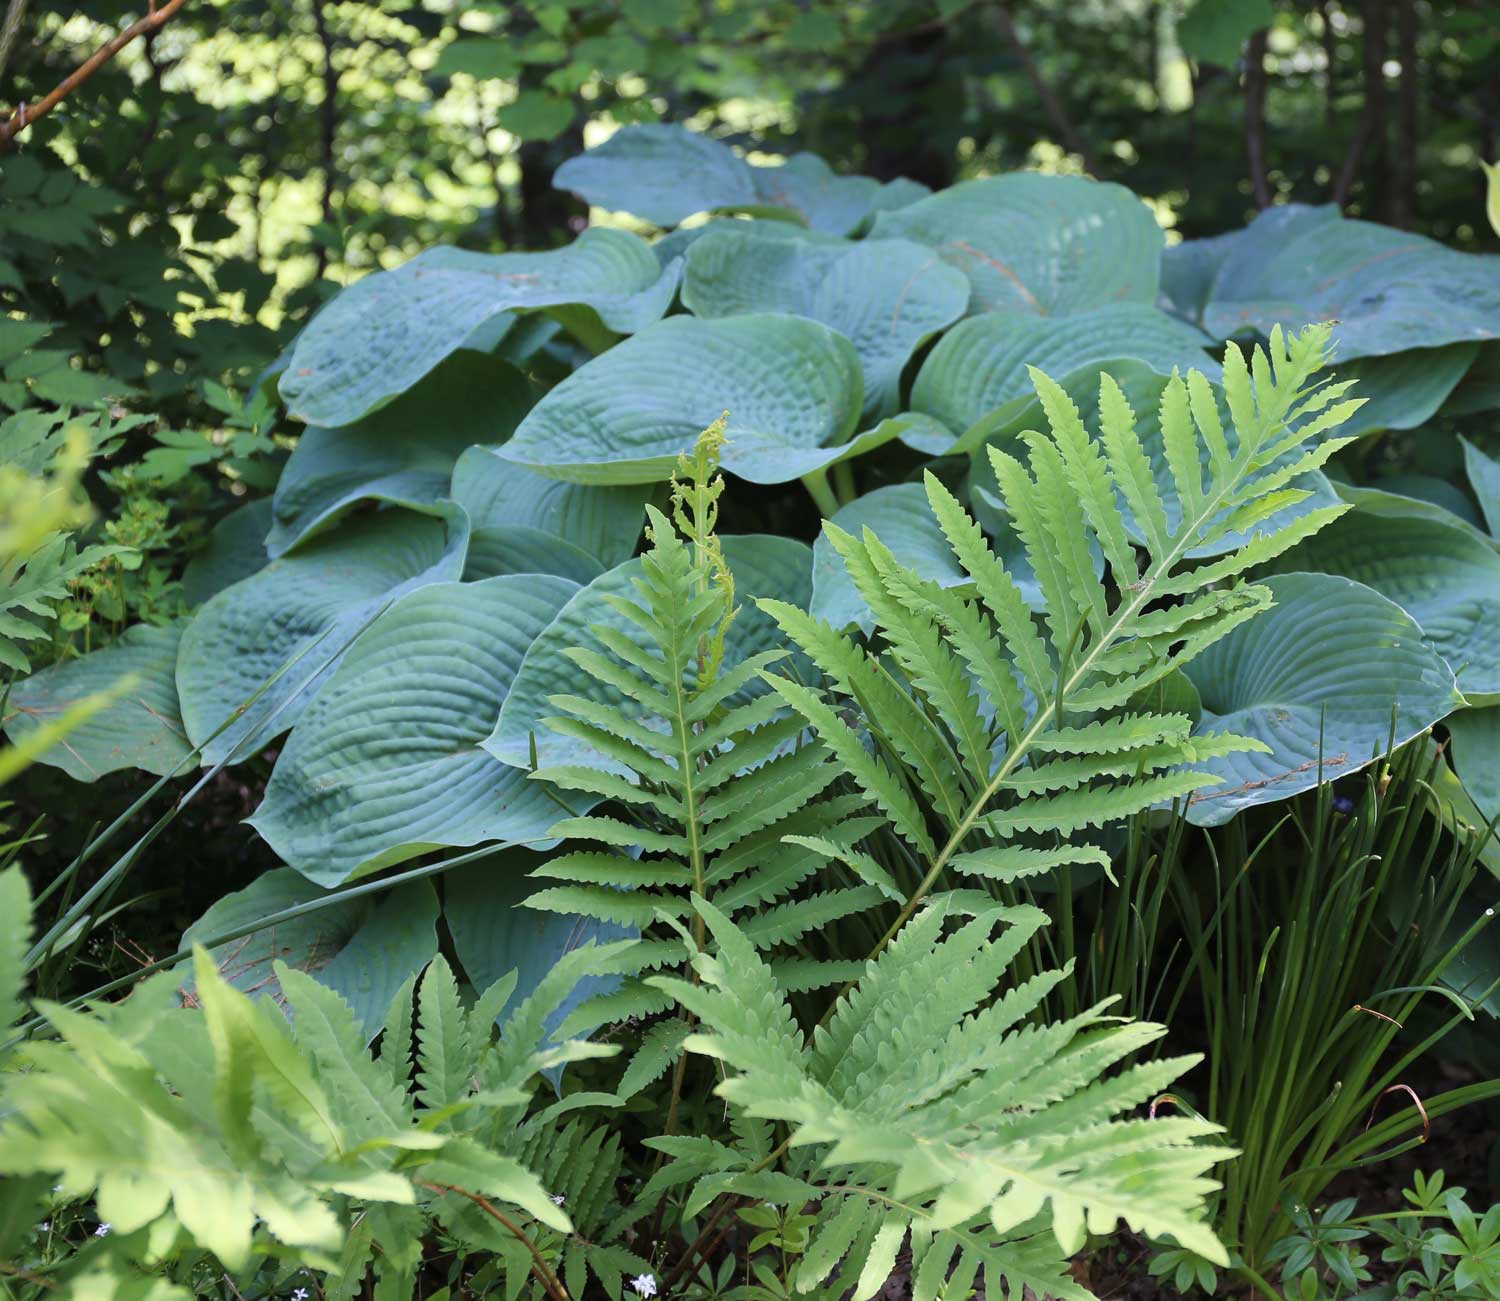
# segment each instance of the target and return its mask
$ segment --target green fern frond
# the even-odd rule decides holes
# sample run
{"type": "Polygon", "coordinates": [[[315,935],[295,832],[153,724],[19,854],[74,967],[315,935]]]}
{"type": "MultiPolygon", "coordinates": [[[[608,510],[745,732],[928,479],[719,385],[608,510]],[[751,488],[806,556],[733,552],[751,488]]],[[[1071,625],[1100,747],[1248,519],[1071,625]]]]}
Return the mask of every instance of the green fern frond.
{"type": "MultiPolygon", "coordinates": [[[[571,652],[575,666],[605,689],[600,700],[570,693],[550,699],[558,714],[545,723],[595,753],[594,761],[539,768],[533,778],[615,804],[619,809],[564,819],[553,833],[583,844],[537,869],[548,882],[528,898],[528,906],[635,927],[683,963],[689,950],[663,926],[669,919],[690,919],[701,942],[701,924],[688,899],[692,892],[719,899],[733,912],[765,908],[753,934],[780,961],[808,956],[792,951],[803,936],[867,906],[871,896],[864,884],[809,891],[806,883],[828,861],[788,842],[787,837],[828,835],[864,803],[831,790],[845,771],[762,681],[785,651],[769,651],[727,664],[723,637],[734,615],[734,583],[715,529],[723,483],[717,467],[723,427],[705,432],[674,483],[671,518],[649,507],[648,542],[633,595],[613,598],[612,607],[623,623],[591,629],[595,644],[571,652]]],[[[630,979],[618,990],[591,1001],[588,1015],[646,1017],[661,1009],[661,993],[630,979]]],[[[883,700],[902,701],[900,690],[879,683],[883,700]]]]}
{"type": "MultiPolygon", "coordinates": [[[[942,1252],[944,1273],[957,1256],[973,1278],[982,1269],[991,1288],[1017,1281],[1062,1297],[1088,1294],[1059,1281],[1061,1254],[1078,1250],[1086,1230],[1109,1232],[1119,1220],[1148,1235],[1169,1235],[1214,1260],[1227,1258],[1202,1217],[1212,1166],[1232,1153],[1206,1141],[1219,1130],[1199,1119],[1141,1119],[1130,1114],[1192,1064],[1191,1058],[1159,1061],[1108,1073],[1162,1033],[1159,1026],[1117,1023],[1098,1006],[1062,1023],[1022,1024],[1061,972],[1023,982],[996,997],[1017,954],[1045,919],[1036,909],[992,907],[944,935],[952,910],[936,905],[919,912],[849,991],[809,1042],[778,991],[774,975],[743,930],[712,905],[698,899],[715,950],[694,953],[695,982],[662,975],[651,979],[696,1014],[702,1029],[686,1040],[687,1049],[719,1060],[726,1074],[716,1091],[740,1112],[789,1125],[792,1150],[806,1149],[800,1180],[824,1200],[798,1283],[806,1291],[834,1272],[856,1299],[871,1296],[889,1275],[892,1253],[910,1233],[918,1275],[929,1251],[942,1252]]],[[[925,1288],[934,1287],[939,1266],[929,1266],[925,1288]]]]}
{"type": "Polygon", "coordinates": [[[1031,372],[1050,431],[1022,435],[1019,456],[994,446],[988,452],[1003,503],[1045,600],[1044,631],[977,524],[935,475],[925,476],[930,507],[974,595],[940,587],[903,567],[872,533],[858,539],[827,524],[824,530],[875,617],[876,636],[866,648],[800,611],[767,600],[760,604],[825,675],[830,695],[767,673],[767,681],[824,744],[849,778],[924,861],[925,875],[886,936],[893,936],[950,867],[1005,882],[1048,860],[988,851],[1054,850],[1069,835],[1184,796],[1216,780],[1193,765],[1260,743],[1231,736],[1191,737],[1185,717],[1141,714],[1140,694],[1269,605],[1269,589],[1243,582],[1240,575],[1334,519],[1346,506],[1314,511],[1280,529],[1272,521],[1307,495],[1288,485],[1350,441],[1327,435],[1360,405],[1344,396],[1348,386],[1314,379],[1327,361],[1328,326],[1314,326],[1293,337],[1278,331],[1248,365],[1234,346],[1225,357],[1223,392],[1233,427],[1226,430],[1213,389],[1200,374],[1171,378],[1160,402],[1161,445],[1173,491],[1164,497],[1124,393],[1107,374],[1100,382],[1101,436],[1092,439],[1068,394],[1044,374],[1031,372]],[[1191,557],[1240,539],[1221,559],[1199,565],[1191,557]],[[1103,553],[1106,576],[1097,577],[1095,556],[1103,553]],[[839,698],[853,706],[859,723],[852,723],[839,698]]]}

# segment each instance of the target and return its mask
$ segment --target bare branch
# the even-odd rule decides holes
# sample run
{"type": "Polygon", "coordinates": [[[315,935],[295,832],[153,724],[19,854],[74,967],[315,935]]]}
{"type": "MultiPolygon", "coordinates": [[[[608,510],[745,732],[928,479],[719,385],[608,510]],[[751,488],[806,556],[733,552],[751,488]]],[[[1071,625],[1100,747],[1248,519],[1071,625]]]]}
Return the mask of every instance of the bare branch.
{"type": "Polygon", "coordinates": [[[155,0],[151,0],[151,9],[145,17],[115,35],[35,105],[21,104],[0,126],[0,153],[6,152],[20,131],[45,116],[125,47],[140,36],[156,31],[184,6],[187,0],[169,0],[159,9],[155,7],[155,0]]]}
{"type": "Polygon", "coordinates": [[[1006,5],[994,4],[991,9],[1000,32],[1016,56],[1065,147],[1082,158],[1086,171],[1098,175],[1097,164],[1089,148],[1067,114],[1061,100],[1036,63],[1017,29],[1006,5]]]}

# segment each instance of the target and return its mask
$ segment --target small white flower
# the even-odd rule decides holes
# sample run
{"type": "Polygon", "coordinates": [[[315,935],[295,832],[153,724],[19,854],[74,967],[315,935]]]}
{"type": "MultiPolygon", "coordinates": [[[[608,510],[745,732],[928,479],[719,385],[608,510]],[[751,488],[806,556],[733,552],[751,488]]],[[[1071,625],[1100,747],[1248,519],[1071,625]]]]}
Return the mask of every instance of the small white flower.
{"type": "Polygon", "coordinates": [[[291,1294],[291,1301],[308,1301],[309,1293],[306,1288],[298,1288],[291,1294]]]}
{"type": "Polygon", "coordinates": [[[565,1196],[561,1194],[552,1195],[551,1199],[555,1205],[561,1206],[565,1204],[565,1196]]]}
{"type": "Polygon", "coordinates": [[[50,1221],[44,1221],[38,1226],[39,1232],[50,1232],[51,1228],[50,1221]]]}
{"type": "Polygon", "coordinates": [[[647,1298],[655,1296],[657,1292],[656,1280],[652,1274],[647,1273],[635,1277],[631,1281],[631,1286],[640,1297],[647,1298]]]}
{"type": "Polygon", "coordinates": [[[108,1236],[111,1231],[111,1224],[107,1222],[101,1222],[94,1231],[94,1236],[102,1238],[108,1236]]]}

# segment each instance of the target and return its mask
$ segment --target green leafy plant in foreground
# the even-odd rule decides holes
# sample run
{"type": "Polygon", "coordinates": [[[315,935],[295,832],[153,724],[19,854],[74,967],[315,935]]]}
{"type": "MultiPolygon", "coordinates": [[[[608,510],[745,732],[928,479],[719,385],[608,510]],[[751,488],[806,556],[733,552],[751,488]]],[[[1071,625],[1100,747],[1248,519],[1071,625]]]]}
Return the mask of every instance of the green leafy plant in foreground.
{"type": "MultiPolygon", "coordinates": [[[[600,1167],[601,1143],[586,1130],[550,1128],[547,1115],[522,1121],[541,1072],[616,1050],[571,1040],[543,1046],[543,1026],[591,963],[610,955],[583,949],[567,957],[494,1029],[516,983],[512,975],[464,1007],[445,961],[434,960],[417,988],[408,980],[389,1010],[379,1054],[372,1057],[348,1004],[309,976],[280,964],[276,973],[295,1022],[270,1001],[254,1001],[227,984],[202,950],[194,958],[194,992],[184,1005],[177,974],[164,972],[140,984],[124,1002],[80,1011],[38,1002],[56,1036],[17,1047],[0,1082],[0,1222],[8,1230],[0,1258],[17,1259],[29,1207],[93,1197],[103,1232],[62,1262],[14,1267],[17,1277],[106,1290],[159,1275],[152,1297],[184,1297],[205,1253],[233,1274],[315,1267],[351,1296],[372,1263],[387,1295],[409,1295],[431,1224],[472,1248],[506,1254],[523,1245],[522,1273],[533,1272],[554,1296],[562,1291],[528,1234],[498,1204],[541,1231],[569,1232],[573,1223],[550,1189],[592,1177],[600,1167]],[[545,1159],[551,1188],[518,1158],[545,1159]]],[[[0,974],[5,1028],[16,1024],[29,906],[24,878],[14,868],[0,876],[0,974]]],[[[602,1248],[590,1263],[619,1280],[615,1255],[602,1248]]]]}

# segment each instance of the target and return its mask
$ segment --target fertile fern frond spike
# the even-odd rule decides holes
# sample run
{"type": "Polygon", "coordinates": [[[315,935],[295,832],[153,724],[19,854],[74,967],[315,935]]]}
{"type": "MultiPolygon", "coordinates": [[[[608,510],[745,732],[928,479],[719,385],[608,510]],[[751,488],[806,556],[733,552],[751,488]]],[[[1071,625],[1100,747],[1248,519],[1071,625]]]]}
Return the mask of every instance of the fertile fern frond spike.
{"type": "Polygon", "coordinates": [[[1361,404],[1344,396],[1348,385],[1314,380],[1327,361],[1328,326],[1314,326],[1292,337],[1277,330],[1249,366],[1234,345],[1225,354],[1223,392],[1232,428],[1226,428],[1212,385],[1196,372],[1166,383],[1159,410],[1161,445],[1171,491],[1162,491],[1125,394],[1107,374],[1100,381],[1098,438],[1092,438],[1066,390],[1038,371],[1031,373],[1050,432],[1026,432],[1010,450],[991,446],[987,452],[1008,517],[1045,600],[1044,634],[1003,562],[952,493],[930,472],[925,479],[931,510],[972,587],[969,594],[942,588],[905,569],[871,533],[859,539],[825,524],[828,537],[875,617],[877,638],[868,649],[801,611],[769,601],[760,604],[864,717],[859,729],[824,694],[767,674],[779,696],[812,728],[855,784],[927,863],[926,875],[885,938],[899,930],[949,866],[1002,876],[1031,865],[1024,859],[982,857],[1023,835],[1067,836],[1218,781],[1191,765],[1234,750],[1265,748],[1257,741],[1229,736],[1190,738],[1183,718],[1152,718],[1135,703],[1141,693],[1270,604],[1270,590],[1240,581],[1243,572],[1308,536],[1348,507],[1336,505],[1281,522],[1309,494],[1290,485],[1351,440],[1325,436],[1361,404]],[[1191,555],[1246,533],[1221,559],[1194,566],[1191,555]]]}
{"type": "MultiPolygon", "coordinates": [[[[575,762],[537,768],[532,778],[614,803],[618,809],[563,819],[552,833],[587,845],[548,861],[536,874],[544,880],[527,905],[654,933],[652,965],[681,965],[689,950],[661,924],[675,918],[702,927],[689,903],[690,891],[721,899],[731,912],[774,903],[756,934],[767,949],[788,945],[867,898],[863,892],[806,892],[803,883],[827,861],[783,842],[787,835],[818,836],[832,832],[860,807],[845,796],[822,797],[843,772],[823,744],[808,741],[805,728],[761,680],[787,652],[770,650],[732,661],[725,638],[736,612],[734,585],[715,526],[723,483],[718,467],[723,422],[706,431],[674,482],[670,516],[648,507],[647,545],[633,589],[610,600],[614,621],[591,628],[591,642],[569,653],[590,686],[550,700],[557,713],[544,724],[574,742],[575,762]]],[[[639,982],[638,971],[570,1016],[568,1025],[656,1015],[664,1008],[660,994],[639,982]]],[[[799,980],[817,983],[817,972],[799,969],[799,980]]],[[[655,1060],[654,1055],[630,1066],[637,1074],[655,1060]]],[[[681,1042],[662,1040],[675,1053],[681,1042]]]]}
{"type": "Polygon", "coordinates": [[[1120,1220],[1150,1236],[1167,1235],[1216,1262],[1227,1256],[1202,1218],[1210,1168],[1233,1153],[1208,1141],[1218,1128],[1192,1118],[1143,1119],[1135,1112],[1196,1060],[1177,1059],[1112,1070],[1163,1033],[1158,1025],[1118,1023],[1100,1005],[1064,1022],[1037,1026],[1026,1019],[1063,973],[1047,973],[998,993],[1017,954],[1045,919],[1037,909],[989,906],[965,920],[938,903],[923,910],[836,1003],[832,1016],[808,1039],[798,1026],[769,967],[746,934],[719,910],[698,899],[714,949],[694,952],[697,981],[652,977],[699,1019],[685,1046],[722,1062],[725,1075],[717,1090],[738,1113],[788,1124],[792,1149],[809,1152],[801,1182],[824,1200],[799,1282],[810,1288],[843,1261],[860,1273],[852,1295],[870,1297],[890,1273],[887,1257],[909,1232],[925,1253],[940,1236],[948,1254],[970,1255],[993,1289],[1009,1276],[1049,1295],[1086,1297],[1053,1281],[1060,1253],[1077,1251],[1086,1229],[1106,1233],[1120,1220]],[[1056,1243],[1038,1244],[1037,1235],[1049,1227],[1056,1243]]]}

